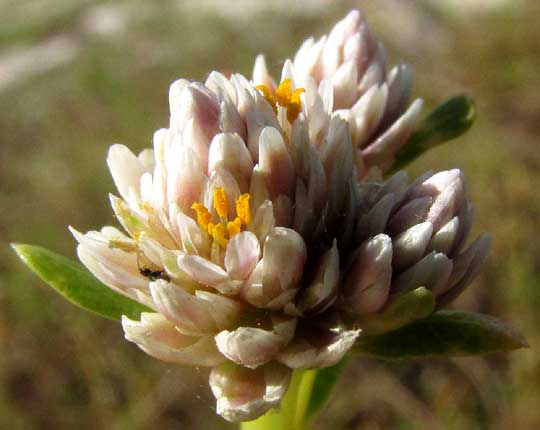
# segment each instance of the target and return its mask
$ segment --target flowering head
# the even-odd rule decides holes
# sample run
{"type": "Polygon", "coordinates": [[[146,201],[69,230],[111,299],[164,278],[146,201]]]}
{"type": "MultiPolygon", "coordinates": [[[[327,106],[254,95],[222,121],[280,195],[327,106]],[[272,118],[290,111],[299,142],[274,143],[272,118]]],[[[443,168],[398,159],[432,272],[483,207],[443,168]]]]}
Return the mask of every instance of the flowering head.
{"type": "Polygon", "coordinates": [[[204,84],[180,79],[170,86],[170,126],[154,133],[154,148],[135,155],[123,145],[112,145],[107,162],[121,197],[110,196],[113,208],[127,235],[110,226],[84,235],[75,231],[80,259],[104,284],[148,306],[153,312],[143,313],[139,322],[123,318],[125,337],[156,358],[177,363],[212,367],[210,382],[221,415],[232,421],[250,420],[278,405],[288,386],[292,369],[328,367],[339,362],[355,343],[366,318],[375,319],[402,294],[418,287],[427,287],[442,305],[452,299],[474,278],[490,244],[485,236],[465,248],[473,212],[466,196],[463,175],[459,170],[429,174],[410,185],[403,171],[385,181],[380,178],[411,134],[419,115],[421,101],[408,105],[412,80],[410,69],[402,65],[386,73],[384,53],[358,12],[352,12],[326,36],[305,42],[293,61],[286,60],[279,85],[270,77],[262,56],[257,58],[252,82],[237,73],[229,77],[213,71],[204,84]]]}

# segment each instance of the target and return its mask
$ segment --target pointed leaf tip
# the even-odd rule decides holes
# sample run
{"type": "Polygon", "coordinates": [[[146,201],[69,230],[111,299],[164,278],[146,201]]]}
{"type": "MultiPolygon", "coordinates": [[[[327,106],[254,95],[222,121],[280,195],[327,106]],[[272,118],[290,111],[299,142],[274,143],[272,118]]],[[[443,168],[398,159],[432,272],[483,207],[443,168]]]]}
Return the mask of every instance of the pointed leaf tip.
{"type": "Polygon", "coordinates": [[[521,334],[497,319],[487,315],[472,313],[452,311],[439,311],[424,319],[416,321],[397,330],[380,335],[372,335],[360,336],[355,346],[356,353],[383,359],[407,359],[424,357],[463,356],[479,355],[498,352],[502,352],[527,347],[527,343],[521,334]]]}
{"type": "Polygon", "coordinates": [[[72,303],[84,309],[109,319],[120,320],[122,315],[138,320],[142,312],[152,312],[149,308],[115,292],[97,280],[80,264],[60,255],[41,247],[26,244],[12,243],[11,246],[26,266],[50,286],[72,303]]]}

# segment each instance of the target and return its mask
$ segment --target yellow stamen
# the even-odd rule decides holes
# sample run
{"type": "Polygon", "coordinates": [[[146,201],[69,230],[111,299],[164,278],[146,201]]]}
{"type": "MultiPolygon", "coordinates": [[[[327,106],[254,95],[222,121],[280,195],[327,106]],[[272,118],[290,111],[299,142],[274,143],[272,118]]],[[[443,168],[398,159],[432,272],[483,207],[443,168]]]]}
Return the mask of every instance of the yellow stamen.
{"type": "Polygon", "coordinates": [[[296,89],[291,96],[290,101],[290,103],[296,103],[300,104],[301,102],[300,95],[305,92],[305,89],[301,87],[300,87],[296,89]]]}
{"type": "Polygon", "coordinates": [[[216,224],[213,228],[211,234],[213,238],[222,248],[226,247],[228,243],[227,234],[228,233],[225,227],[221,224],[216,224]]]}
{"type": "Polygon", "coordinates": [[[209,227],[210,222],[212,217],[210,213],[207,208],[203,205],[197,202],[190,207],[197,212],[197,221],[200,226],[206,231],[209,227]]]}
{"type": "Polygon", "coordinates": [[[232,222],[228,222],[227,227],[229,238],[231,238],[235,235],[241,232],[242,222],[239,217],[236,217],[232,222]]]}
{"type": "Polygon", "coordinates": [[[250,200],[251,197],[249,193],[245,193],[238,198],[236,202],[236,212],[238,217],[244,225],[248,225],[251,221],[250,200]]]}
{"type": "Polygon", "coordinates": [[[228,213],[228,202],[227,197],[225,191],[222,187],[218,187],[214,190],[213,203],[214,207],[217,213],[220,218],[226,217],[228,213]]]}
{"type": "Polygon", "coordinates": [[[277,113],[276,101],[273,92],[265,85],[260,84],[262,85],[257,85],[256,88],[261,92],[263,96],[272,107],[275,113],[277,113]]]}
{"type": "Polygon", "coordinates": [[[292,124],[296,120],[298,116],[301,111],[301,103],[300,94],[306,90],[303,88],[297,88],[293,93],[287,106],[287,117],[288,121],[292,124]]]}
{"type": "Polygon", "coordinates": [[[281,82],[276,91],[276,99],[279,106],[286,107],[288,105],[292,95],[292,86],[291,79],[287,78],[281,82]]]}
{"type": "Polygon", "coordinates": [[[282,107],[286,108],[286,112],[287,120],[292,124],[297,118],[301,111],[301,101],[300,97],[301,93],[305,92],[305,88],[298,88],[292,91],[292,83],[291,79],[287,78],[280,83],[275,93],[275,95],[266,85],[259,85],[256,87],[263,95],[263,96],[273,108],[275,113],[277,114],[277,109],[278,105],[282,107]]]}

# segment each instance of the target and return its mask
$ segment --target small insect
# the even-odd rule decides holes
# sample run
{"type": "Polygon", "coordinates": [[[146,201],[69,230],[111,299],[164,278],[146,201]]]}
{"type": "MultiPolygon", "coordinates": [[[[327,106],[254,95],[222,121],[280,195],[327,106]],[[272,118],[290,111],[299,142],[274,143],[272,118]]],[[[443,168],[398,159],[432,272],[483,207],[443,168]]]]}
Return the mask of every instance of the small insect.
{"type": "Polygon", "coordinates": [[[145,265],[141,265],[141,255],[139,252],[137,255],[137,262],[140,274],[145,277],[153,281],[160,279],[168,281],[171,280],[164,270],[155,270],[145,265]]]}
{"type": "Polygon", "coordinates": [[[153,271],[152,269],[148,268],[143,268],[139,267],[139,271],[141,275],[153,281],[155,281],[159,279],[162,279],[168,281],[170,280],[169,276],[162,270],[153,271]]]}

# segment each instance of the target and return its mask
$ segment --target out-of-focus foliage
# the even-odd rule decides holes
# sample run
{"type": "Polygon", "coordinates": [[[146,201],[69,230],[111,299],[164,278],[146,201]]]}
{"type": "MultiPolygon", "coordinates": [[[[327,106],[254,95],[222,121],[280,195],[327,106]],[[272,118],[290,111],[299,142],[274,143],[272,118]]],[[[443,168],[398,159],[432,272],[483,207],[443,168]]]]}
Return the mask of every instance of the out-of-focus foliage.
{"type": "Polygon", "coordinates": [[[540,427],[540,291],[540,242],[535,239],[540,226],[540,150],[540,73],[540,4],[531,0],[515,10],[506,9],[478,15],[452,15],[419,2],[403,2],[399,0],[315,1],[298,6],[282,1],[260,3],[274,6],[249,6],[259,2],[191,1],[7,1],[0,6],[0,313],[0,428],[27,429],[173,429],[232,428],[209,411],[213,404],[202,370],[185,369],[157,362],[123,340],[120,325],[85,314],[48,289],[19,263],[7,243],[11,241],[38,243],[74,259],[75,244],[66,227],[69,223],[83,231],[115,223],[106,195],[114,190],[104,162],[108,145],[118,140],[136,150],[149,146],[154,129],[167,125],[167,86],[178,77],[202,79],[211,68],[249,73],[256,52],[265,52],[274,71],[308,34],[320,34],[352,7],[360,7],[389,48],[394,63],[403,59],[415,66],[417,77],[415,92],[427,99],[427,112],[454,93],[474,95],[478,116],[475,126],[462,138],[432,150],[411,165],[413,175],[428,169],[463,168],[469,179],[471,199],[477,204],[477,231],[491,231],[494,240],[493,251],[481,277],[460,299],[459,307],[493,314],[519,328],[532,347],[514,354],[477,358],[389,363],[353,358],[329,404],[314,424],[314,429],[443,429],[535,429],[540,427]]]}

